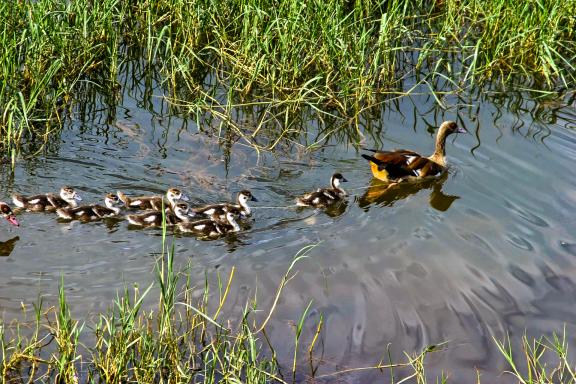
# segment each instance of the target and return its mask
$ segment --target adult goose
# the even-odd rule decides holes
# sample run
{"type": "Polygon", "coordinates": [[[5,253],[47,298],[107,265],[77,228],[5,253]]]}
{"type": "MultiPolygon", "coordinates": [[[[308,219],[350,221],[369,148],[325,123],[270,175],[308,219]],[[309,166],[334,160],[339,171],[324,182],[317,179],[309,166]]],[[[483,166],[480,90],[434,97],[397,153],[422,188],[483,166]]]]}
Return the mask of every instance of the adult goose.
{"type": "Polygon", "coordinates": [[[441,124],[436,137],[435,150],[433,154],[427,157],[421,155],[413,151],[408,150],[382,151],[370,149],[365,149],[373,153],[372,155],[362,154],[362,157],[368,160],[374,177],[380,180],[396,182],[411,178],[420,178],[438,175],[444,171],[446,167],[446,157],[445,146],[447,137],[452,134],[459,133],[468,133],[465,129],[458,127],[454,121],[446,121],[441,124]]]}

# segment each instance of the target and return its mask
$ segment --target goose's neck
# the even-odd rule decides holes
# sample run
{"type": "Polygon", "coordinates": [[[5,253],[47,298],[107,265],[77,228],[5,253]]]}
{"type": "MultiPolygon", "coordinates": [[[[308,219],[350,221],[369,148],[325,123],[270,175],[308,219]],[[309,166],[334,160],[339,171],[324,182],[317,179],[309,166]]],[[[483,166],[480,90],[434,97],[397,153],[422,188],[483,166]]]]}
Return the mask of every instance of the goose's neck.
{"type": "Polygon", "coordinates": [[[436,140],[435,149],[434,153],[428,158],[438,164],[442,166],[446,165],[445,155],[446,156],[445,150],[445,146],[447,135],[445,131],[440,131],[437,136],[436,140]]]}

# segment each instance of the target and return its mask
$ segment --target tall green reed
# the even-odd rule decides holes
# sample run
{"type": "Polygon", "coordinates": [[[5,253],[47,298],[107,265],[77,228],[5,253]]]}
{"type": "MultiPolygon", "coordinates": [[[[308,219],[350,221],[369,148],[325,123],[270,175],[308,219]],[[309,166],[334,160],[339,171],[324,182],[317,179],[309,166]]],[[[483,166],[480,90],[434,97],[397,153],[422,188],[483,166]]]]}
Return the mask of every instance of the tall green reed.
{"type": "Polygon", "coordinates": [[[361,114],[387,100],[412,93],[422,85],[443,106],[443,94],[468,91],[478,87],[494,85],[554,90],[560,87],[573,87],[575,83],[575,2],[559,0],[542,1],[480,0],[407,1],[394,0],[383,2],[330,0],[326,1],[268,0],[197,1],[161,0],[143,2],[99,1],[28,0],[0,4],[0,40],[4,48],[0,54],[0,71],[4,80],[0,85],[0,145],[17,152],[23,143],[46,140],[57,132],[82,99],[86,83],[103,93],[117,96],[128,67],[141,69],[138,75],[152,89],[152,83],[179,113],[198,119],[215,118],[220,121],[219,129],[229,129],[245,143],[259,149],[274,149],[283,138],[289,138],[304,129],[290,123],[304,109],[314,111],[321,117],[341,119],[343,128],[348,123],[357,124],[361,114]],[[237,116],[244,113],[257,114],[259,123],[254,126],[239,123],[237,116]]]}

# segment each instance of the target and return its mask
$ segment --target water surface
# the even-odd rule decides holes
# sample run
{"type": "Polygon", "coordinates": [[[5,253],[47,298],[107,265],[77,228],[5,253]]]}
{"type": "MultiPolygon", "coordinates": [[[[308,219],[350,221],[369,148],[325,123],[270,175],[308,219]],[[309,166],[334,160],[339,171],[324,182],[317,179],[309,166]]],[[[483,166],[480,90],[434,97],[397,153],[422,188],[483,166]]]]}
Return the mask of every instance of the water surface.
{"type": "MultiPolygon", "coordinates": [[[[309,343],[321,313],[325,318],[318,353],[324,361],[318,373],[328,373],[338,368],[376,364],[390,346],[394,357],[400,359],[403,351],[418,352],[428,345],[449,341],[445,350],[432,356],[428,364],[431,374],[449,373],[452,382],[475,380],[477,368],[484,382],[512,382],[499,374],[507,368],[491,339],[509,335],[517,340],[525,332],[530,336],[549,335],[566,327],[572,349],[576,346],[576,307],[572,305],[576,292],[576,220],[573,213],[576,206],[576,106],[569,99],[552,102],[533,100],[527,95],[447,100],[447,110],[439,109],[429,97],[416,96],[382,107],[380,117],[370,122],[371,129],[356,144],[329,138],[320,149],[309,153],[296,143],[276,153],[258,153],[240,141],[227,145],[209,133],[217,129],[166,115],[166,107],[158,97],[144,108],[136,95],[126,94],[121,104],[111,111],[103,107],[77,116],[46,155],[18,159],[14,173],[3,167],[0,198],[7,199],[13,191],[30,194],[57,190],[66,183],[77,188],[86,202],[101,200],[105,193],[120,190],[130,194],[162,193],[170,186],[182,187],[196,204],[233,199],[238,190],[249,189],[259,199],[250,228],[237,235],[212,241],[176,236],[177,265],[191,265],[200,290],[206,273],[227,275],[234,265],[236,272],[228,313],[238,317],[247,300],[257,294],[260,308],[270,308],[276,288],[296,253],[307,244],[319,244],[297,267],[298,272],[285,290],[268,332],[282,361],[291,362],[293,337],[292,325],[309,303],[313,302],[303,338],[309,343]],[[414,149],[425,154],[433,152],[435,127],[448,118],[455,120],[471,132],[448,140],[449,174],[437,180],[388,188],[373,182],[369,169],[357,146],[414,149]],[[330,213],[292,207],[296,195],[327,185],[331,174],[337,170],[345,175],[351,198],[330,213]]],[[[109,308],[119,289],[134,282],[143,288],[154,280],[153,269],[160,247],[160,231],[129,229],[126,222],[114,220],[84,224],[59,222],[54,215],[20,212],[21,228],[3,226],[0,235],[0,309],[5,322],[19,315],[22,303],[29,306],[41,295],[48,304],[55,304],[62,275],[74,317],[88,319],[109,308]]],[[[363,382],[380,375],[374,372],[341,379],[363,382]]]]}

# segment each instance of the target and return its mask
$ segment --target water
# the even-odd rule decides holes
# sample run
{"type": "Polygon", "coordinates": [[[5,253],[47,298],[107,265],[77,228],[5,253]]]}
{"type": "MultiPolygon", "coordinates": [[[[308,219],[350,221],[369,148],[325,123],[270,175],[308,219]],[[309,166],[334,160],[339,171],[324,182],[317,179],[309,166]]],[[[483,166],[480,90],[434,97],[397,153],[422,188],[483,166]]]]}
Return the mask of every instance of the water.
{"type": "MultiPolygon", "coordinates": [[[[235,266],[235,278],[226,312],[237,317],[247,300],[257,295],[259,308],[269,309],[278,285],[296,253],[307,244],[318,244],[297,267],[298,271],[284,291],[268,331],[281,361],[292,361],[293,324],[312,300],[303,338],[310,342],[321,313],[325,321],[317,351],[322,360],[319,375],[339,369],[377,364],[390,346],[394,359],[403,359],[402,351],[419,352],[428,345],[449,341],[444,350],[431,356],[427,365],[431,374],[449,373],[452,382],[473,381],[479,369],[483,382],[513,382],[500,374],[507,367],[491,338],[549,335],[566,327],[572,349],[576,346],[576,307],[572,306],[576,287],[576,220],[573,214],[576,204],[576,105],[572,102],[531,101],[526,95],[472,99],[466,105],[455,99],[446,111],[437,108],[429,97],[403,98],[396,107],[384,104],[381,114],[360,144],[370,147],[414,149],[428,155],[433,150],[434,132],[429,128],[454,118],[471,132],[448,141],[449,174],[438,180],[386,189],[372,182],[369,167],[350,143],[331,138],[311,154],[298,145],[284,146],[282,152],[259,154],[240,142],[230,146],[203,132],[214,129],[164,115],[165,105],[156,97],[147,109],[128,94],[114,110],[98,109],[73,121],[46,155],[19,159],[13,176],[6,166],[2,171],[1,198],[7,200],[13,191],[30,194],[58,190],[64,183],[77,187],[85,202],[100,201],[105,193],[120,190],[130,194],[162,193],[169,186],[182,187],[196,204],[233,199],[237,191],[248,188],[259,199],[250,228],[239,234],[210,242],[188,237],[176,237],[177,264],[182,268],[190,262],[200,291],[206,271],[213,280],[217,271],[226,277],[235,266]],[[297,195],[327,185],[332,172],[343,172],[351,195],[347,203],[328,213],[291,207],[297,195]]],[[[63,275],[73,316],[92,321],[99,312],[107,310],[118,291],[133,283],[146,288],[153,280],[154,262],[160,250],[160,230],[130,230],[125,222],[114,220],[84,224],[59,222],[53,214],[20,212],[20,229],[2,223],[0,238],[0,309],[4,322],[19,316],[22,304],[31,305],[41,295],[49,306],[57,302],[57,287],[63,275]]],[[[343,381],[362,382],[378,377],[378,371],[341,377],[343,381]]]]}

